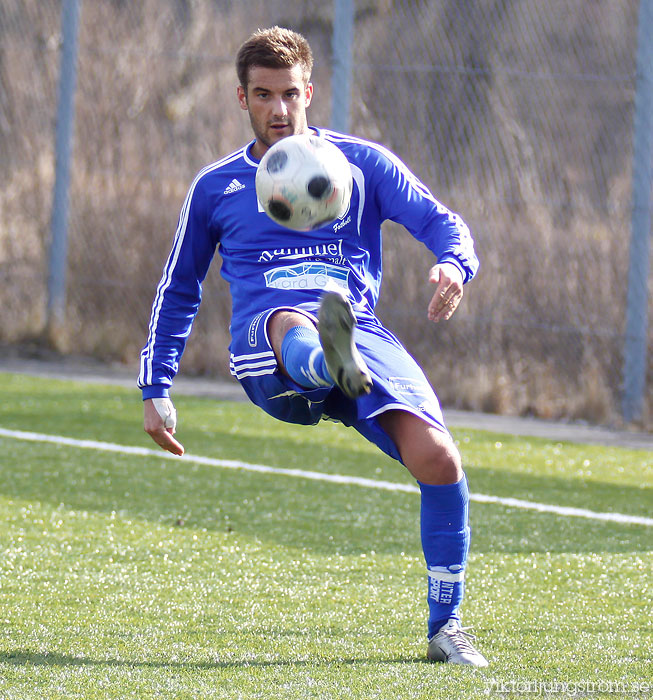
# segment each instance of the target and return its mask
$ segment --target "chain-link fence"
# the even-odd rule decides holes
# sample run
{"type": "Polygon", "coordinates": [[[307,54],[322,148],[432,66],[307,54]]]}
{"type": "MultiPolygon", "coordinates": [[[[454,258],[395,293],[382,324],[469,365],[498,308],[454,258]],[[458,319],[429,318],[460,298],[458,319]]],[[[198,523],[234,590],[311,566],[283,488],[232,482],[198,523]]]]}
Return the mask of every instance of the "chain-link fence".
{"type": "MultiPolygon", "coordinates": [[[[399,154],[444,203],[461,214],[473,230],[482,266],[452,321],[432,327],[426,321],[428,255],[407,233],[392,224],[385,228],[385,279],[378,313],[423,363],[445,405],[613,423],[620,414],[629,236],[638,0],[546,0],[357,0],[350,127],[355,134],[381,142],[399,154]]],[[[145,338],[150,306],[186,191],[197,170],[251,139],[247,115],[236,107],[234,57],[240,43],[257,27],[279,23],[305,33],[315,52],[313,124],[330,125],[332,6],[319,0],[141,0],[83,0],[80,23],[65,325],[55,339],[60,348],[135,364],[145,338]]],[[[0,341],[11,344],[44,337],[48,254],[54,170],[54,134],[61,37],[60,0],[1,0],[0,23],[0,341]]],[[[204,300],[182,364],[182,371],[228,375],[229,297],[216,260],[204,285],[204,300]]],[[[651,399],[647,394],[643,422],[651,426],[651,399]]]]}
{"type": "MultiPolygon", "coordinates": [[[[491,410],[608,420],[618,410],[622,375],[630,223],[633,114],[638,2],[583,2],[576,0],[452,0],[440,2],[403,1],[369,17],[356,45],[357,91],[355,131],[370,125],[423,176],[439,197],[465,217],[474,232],[482,264],[481,273],[468,289],[467,302],[448,327],[429,330],[415,322],[405,327],[406,309],[402,303],[403,275],[387,276],[383,309],[390,325],[400,325],[407,341],[427,362],[449,401],[462,401],[491,410]]],[[[414,271],[420,248],[404,237],[405,243],[387,249],[388,268],[414,271]]],[[[416,299],[414,322],[421,318],[424,295],[416,299]]]]}

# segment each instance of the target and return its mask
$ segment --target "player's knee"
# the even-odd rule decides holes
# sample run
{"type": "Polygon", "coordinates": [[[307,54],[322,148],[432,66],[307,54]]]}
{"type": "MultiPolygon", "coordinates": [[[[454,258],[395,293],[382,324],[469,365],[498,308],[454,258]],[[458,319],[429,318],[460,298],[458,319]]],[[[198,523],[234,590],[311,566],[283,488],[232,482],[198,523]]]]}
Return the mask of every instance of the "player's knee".
{"type": "Polygon", "coordinates": [[[284,309],[280,309],[271,314],[267,324],[267,330],[271,345],[279,362],[281,361],[281,347],[284,337],[291,328],[299,326],[303,326],[311,328],[315,328],[314,323],[306,316],[300,313],[284,309]]]}
{"type": "Polygon", "coordinates": [[[463,474],[461,456],[455,444],[449,435],[437,429],[419,417],[403,410],[393,410],[381,415],[379,420],[384,430],[390,435],[398,449],[404,464],[413,476],[420,482],[434,485],[455,483],[461,479],[463,474]]]}
{"type": "Polygon", "coordinates": [[[437,442],[423,455],[419,462],[418,473],[416,477],[421,483],[436,485],[457,483],[463,476],[462,463],[460,453],[451,439],[444,435],[442,440],[437,442]]]}

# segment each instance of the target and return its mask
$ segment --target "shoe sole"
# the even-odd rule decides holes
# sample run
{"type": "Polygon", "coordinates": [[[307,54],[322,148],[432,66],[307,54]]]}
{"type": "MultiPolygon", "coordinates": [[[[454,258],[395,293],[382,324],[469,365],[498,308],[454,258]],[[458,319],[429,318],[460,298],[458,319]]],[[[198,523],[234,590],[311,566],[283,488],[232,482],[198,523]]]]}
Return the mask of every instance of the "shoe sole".
{"type": "Polygon", "coordinates": [[[350,303],[340,292],[330,291],[323,294],[318,315],[318,331],[328,370],[338,386],[348,398],[354,399],[371,392],[372,382],[370,373],[353,340],[353,331],[357,323],[350,303]]]}

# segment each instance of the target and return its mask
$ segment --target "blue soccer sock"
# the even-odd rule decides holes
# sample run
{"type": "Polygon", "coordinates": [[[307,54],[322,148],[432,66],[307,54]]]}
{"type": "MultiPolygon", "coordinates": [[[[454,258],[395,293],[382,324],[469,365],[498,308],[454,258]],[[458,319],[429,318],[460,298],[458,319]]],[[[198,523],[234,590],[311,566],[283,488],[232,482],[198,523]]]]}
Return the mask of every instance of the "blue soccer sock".
{"type": "Polygon", "coordinates": [[[304,326],[299,326],[289,329],[282,342],[281,353],[283,365],[291,378],[299,385],[306,388],[316,388],[333,386],[334,382],[327,369],[323,350],[320,343],[318,331],[304,326]]]}
{"type": "Polygon", "coordinates": [[[430,485],[419,483],[421,494],[421,533],[422,545],[428,572],[428,599],[429,611],[428,638],[432,637],[449,618],[459,619],[458,610],[464,596],[464,575],[470,540],[470,529],[468,523],[468,513],[469,493],[465,475],[458,483],[447,485],[430,485]]]}

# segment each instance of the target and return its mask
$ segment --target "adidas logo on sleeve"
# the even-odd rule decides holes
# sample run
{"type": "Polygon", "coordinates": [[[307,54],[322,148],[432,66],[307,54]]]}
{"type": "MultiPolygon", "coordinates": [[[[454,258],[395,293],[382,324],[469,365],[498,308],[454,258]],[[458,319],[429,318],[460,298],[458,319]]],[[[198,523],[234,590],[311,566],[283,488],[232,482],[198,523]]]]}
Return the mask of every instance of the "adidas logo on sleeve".
{"type": "Polygon", "coordinates": [[[233,193],[240,190],[245,189],[245,185],[241,183],[236,179],[234,178],[227,187],[224,191],[225,195],[233,193]]]}

